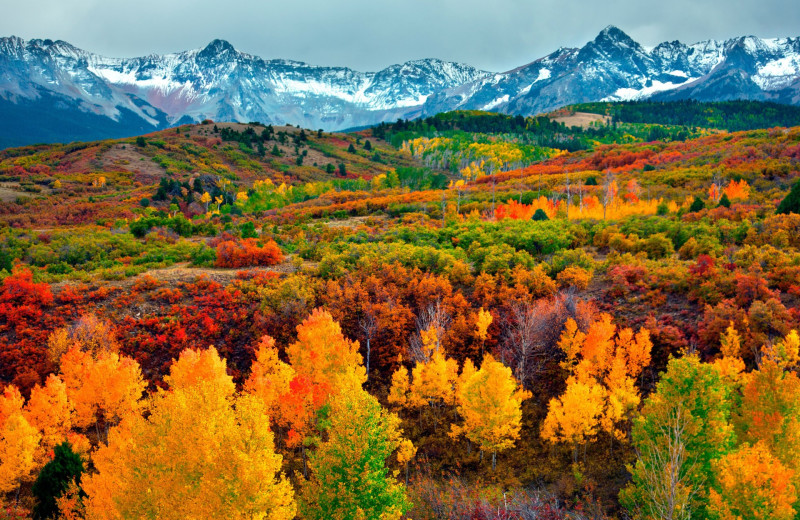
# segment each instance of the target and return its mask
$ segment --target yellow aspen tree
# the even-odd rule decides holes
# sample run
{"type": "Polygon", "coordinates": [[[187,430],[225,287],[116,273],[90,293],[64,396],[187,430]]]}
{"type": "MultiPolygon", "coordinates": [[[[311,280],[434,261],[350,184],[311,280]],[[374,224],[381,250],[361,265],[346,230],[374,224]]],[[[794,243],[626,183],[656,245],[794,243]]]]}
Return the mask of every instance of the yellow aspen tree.
{"type": "Polygon", "coordinates": [[[397,461],[405,470],[405,484],[408,485],[409,475],[409,467],[410,463],[414,458],[417,452],[417,448],[409,439],[403,439],[400,444],[397,451],[397,461]]]}
{"type": "Polygon", "coordinates": [[[36,428],[28,423],[23,414],[23,399],[18,389],[13,386],[7,386],[0,398],[0,495],[7,493],[19,487],[20,482],[30,480],[31,472],[36,468],[35,455],[39,447],[41,436],[36,428]]]}
{"type": "Polygon", "coordinates": [[[458,366],[456,361],[445,356],[444,352],[440,349],[432,354],[430,362],[424,363],[418,363],[412,371],[412,377],[409,392],[409,404],[416,407],[427,405],[434,407],[446,403],[452,403],[454,398],[454,388],[457,378],[458,366]]]}
{"type": "Polygon", "coordinates": [[[472,442],[476,443],[481,450],[492,453],[492,470],[496,468],[496,453],[513,447],[520,434],[522,414],[522,402],[531,397],[531,393],[522,389],[519,383],[513,376],[510,368],[495,360],[491,355],[487,355],[479,370],[469,369],[470,364],[465,363],[466,374],[462,374],[457,394],[458,398],[458,411],[463,420],[463,425],[454,425],[451,429],[451,435],[456,437],[463,434],[472,442]]]}
{"type": "Polygon", "coordinates": [[[800,459],[797,455],[800,450],[800,379],[795,372],[784,370],[774,359],[766,358],[761,361],[759,369],[748,374],[742,385],[739,412],[735,417],[734,423],[737,428],[737,437],[742,441],[752,444],[761,443],[786,466],[795,472],[793,483],[800,488],[800,459]]]}
{"type": "Polygon", "coordinates": [[[204,192],[200,198],[200,201],[204,204],[206,212],[208,212],[209,204],[210,203],[212,199],[211,195],[207,192],[204,192]]]}
{"type": "Polygon", "coordinates": [[[255,396],[262,402],[265,409],[270,416],[275,422],[280,411],[280,397],[290,392],[290,384],[295,376],[295,372],[293,368],[279,359],[274,339],[269,336],[264,336],[259,343],[256,353],[256,359],[252,365],[250,375],[246,381],[244,387],[245,392],[255,396]]]}
{"type": "Polygon", "coordinates": [[[13,385],[9,385],[4,388],[2,395],[0,393],[0,424],[12,415],[20,413],[24,405],[24,399],[18,388],[13,385]]]}
{"type": "Polygon", "coordinates": [[[312,383],[323,388],[327,394],[343,382],[359,386],[366,382],[366,374],[359,348],[359,343],[345,338],[338,323],[334,320],[330,313],[322,309],[316,309],[297,327],[298,339],[288,347],[286,351],[291,366],[299,376],[307,377],[312,383]]]}
{"type": "Polygon", "coordinates": [[[146,386],[141,373],[138,363],[134,360],[111,351],[99,351],[96,358],[90,353],[73,347],[61,358],[61,377],[65,384],[67,395],[75,410],[74,425],[80,428],[86,428],[94,425],[99,437],[104,437],[100,431],[100,425],[104,425],[106,436],[110,426],[117,423],[124,417],[138,412],[139,401],[146,386]]]}
{"type": "Polygon", "coordinates": [[[731,321],[725,332],[721,335],[720,342],[722,358],[716,360],[715,364],[724,377],[735,383],[739,381],[745,369],[745,365],[741,357],[741,340],[740,336],[736,330],[732,321],[731,321]]]}
{"type": "Polygon", "coordinates": [[[400,407],[405,407],[408,403],[408,394],[410,386],[408,370],[402,363],[392,376],[391,384],[389,394],[387,400],[392,405],[400,407]]]}
{"type": "Polygon", "coordinates": [[[82,316],[72,325],[55,330],[48,338],[48,357],[57,367],[61,358],[68,350],[74,347],[91,353],[96,356],[100,351],[106,350],[115,352],[119,350],[119,345],[116,338],[116,333],[112,324],[98,318],[93,314],[87,314],[82,316]]]}
{"type": "Polygon", "coordinates": [[[602,430],[622,441],[627,433],[619,426],[628,420],[639,405],[641,397],[634,382],[649,363],[652,344],[648,331],[644,329],[635,334],[629,328],[618,330],[609,314],[603,314],[593,322],[585,333],[579,330],[573,319],[568,320],[558,345],[566,355],[566,361],[561,365],[570,372],[565,393],[562,397],[550,400],[549,411],[542,429],[542,436],[552,442],[567,442],[573,445],[582,444],[602,430]],[[577,402],[582,396],[587,400],[582,405],[577,402]],[[578,423],[583,420],[588,421],[582,426],[578,423]]]}
{"type": "Polygon", "coordinates": [[[75,342],[70,338],[68,328],[64,327],[52,332],[49,336],[47,342],[48,359],[57,367],[62,357],[71,347],[75,346],[75,342]]]}
{"type": "Polygon", "coordinates": [[[772,345],[761,350],[766,357],[773,360],[781,369],[786,370],[796,367],[800,361],[800,336],[796,330],[791,330],[783,339],[776,342],[772,345]]]}
{"type": "Polygon", "coordinates": [[[542,425],[540,433],[542,438],[552,443],[566,443],[571,445],[573,449],[573,462],[577,461],[578,447],[583,445],[598,433],[605,402],[605,391],[601,386],[593,382],[583,383],[573,379],[568,380],[566,390],[560,397],[551,399],[548,406],[548,413],[542,425]]]}
{"type": "Polygon", "coordinates": [[[199,352],[190,350],[183,352],[165,379],[170,387],[168,391],[160,391],[149,399],[147,417],[137,414],[126,417],[120,425],[111,430],[108,445],[99,447],[93,458],[97,472],[84,479],[82,485],[88,496],[86,503],[86,519],[157,518],[164,520],[223,518],[237,520],[286,520],[294,518],[296,511],[291,484],[280,473],[282,457],[275,453],[269,419],[256,396],[235,394],[235,385],[214,348],[199,352]]]}
{"type": "Polygon", "coordinates": [[[484,347],[488,334],[488,329],[493,320],[492,314],[481,307],[478,312],[476,320],[476,329],[475,333],[477,338],[481,341],[481,356],[483,356],[484,347]]]}
{"type": "Polygon", "coordinates": [[[41,435],[41,444],[37,459],[38,465],[43,465],[47,462],[48,454],[54,447],[68,439],[70,436],[73,423],[73,407],[67,396],[66,385],[58,376],[51,374],[47,379],[44,386],[37,385],[32,389],[29,400],[25,406],[23,413],[28,422],[38,430],[41,435]]]}
{"type": "Polygon", "coordinates": [[[793,506],[797,501],[797,491],[792,482],[795,473],[786,467],[770,453],[769,449],[760,442],[753,446],[744,445],[736,451],[727,454],[714,463],[715,474],[718,485],[709,491],[709,508],[715,518],[722,520],[791,520],[797,517],[793,506]]]}

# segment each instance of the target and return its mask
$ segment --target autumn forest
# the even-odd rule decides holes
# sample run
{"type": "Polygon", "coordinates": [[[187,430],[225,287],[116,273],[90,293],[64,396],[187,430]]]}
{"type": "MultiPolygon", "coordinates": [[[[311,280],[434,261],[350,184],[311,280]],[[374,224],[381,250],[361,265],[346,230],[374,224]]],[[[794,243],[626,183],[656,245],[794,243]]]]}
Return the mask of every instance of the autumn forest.
{"type": "Polygon", "coordinates": [[[205,121],[130,138],[80,143],[34,145],[0,151],[0,520],[244,519],[427,520],[691,519],[800,519],[800,110],[767,102],[585,103],[533,118],[465,110],[343,133],[286,126],[205,121]]]}

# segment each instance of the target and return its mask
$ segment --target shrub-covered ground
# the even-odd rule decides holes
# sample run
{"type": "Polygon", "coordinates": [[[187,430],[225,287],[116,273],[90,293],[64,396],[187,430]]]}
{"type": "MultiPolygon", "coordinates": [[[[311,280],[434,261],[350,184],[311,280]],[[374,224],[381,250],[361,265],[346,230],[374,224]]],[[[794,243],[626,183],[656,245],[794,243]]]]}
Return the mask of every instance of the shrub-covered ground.
{"type": "MultiPolygon", "coordinates": [[[[775,210],[800,177],[800,127],[773,128],[772,105],[764,109],[763,128],[732,133],[691,116],[691,125],[659,119],[663,107],[636,107],[639,120],[585,129],[568,128],[549,119],[457,112],[418,122],[399,122],[352,134],[208,122],[135,138],[95,143],[29,147],[0,151],[0,273],[0,381],[18,388],[25,399],[53,373],[68,380],[61,354],[73,347],[96,357],[106,343],[140,369],[148,395],[158,388],[177,388],[175,376],[167,377],[182,352],[215,346],[238,393],[266,395],[256,376],[266,369],[275,399],[265,401],[278,453],[304,517],[313,517],[324,490],[320,460],[328,460],[337,434],[336,382],[315,379],[326,360],[302,357],[336,339],[354,356],[334,362],[364,370],[363,387],[398,418],[397,430],[416,450],[399,444],[380,460],[398,475],[387,477],[407,495],[407,503],[387,491],[409,518],[468,518],[665,517],[690,510],[698,518],[794,518],[799,482],[794,427],[800,419],[796,377],[800,316],[800,209],[775,210]],[[484,382],[503,402],[476,401],[484,382]],[[478,428],[489,420],[507,421],[492,434],[478,428]],[[281,361],[296,375],[282,383],[281,361]],[[502,418],[480,415],[503,409],[502,418]],[[749,517],[755,505],[766,513],[749,517]],[[508,394],[498,385],[508,377],[508,394]]],[[[96,484],[104,466],[91,461],[107,456],[118,420],[101,414],[62,430],[86,437],[86,470],[96,484]]],[[[37,503],[31,487],[47,457],[8,481],[6,501],[26,510],[37,503]]],[[[344,394],[366,411],[373,405],[344,394]]]]}

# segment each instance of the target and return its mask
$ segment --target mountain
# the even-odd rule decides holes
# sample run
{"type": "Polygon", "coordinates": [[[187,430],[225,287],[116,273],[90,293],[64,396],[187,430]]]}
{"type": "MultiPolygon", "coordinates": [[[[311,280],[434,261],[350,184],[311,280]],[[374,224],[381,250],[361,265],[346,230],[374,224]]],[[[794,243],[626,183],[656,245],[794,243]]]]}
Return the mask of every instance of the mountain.
{"type": "Polygon", "coordinates": [[[266,60],[237,50],[225,40],[214,40],[203,49],[126,59],[109,58],[87,52],[62,41],[0,37],[0,147],[43,141],[67,141],[133,135],[208,118],[220,121],[256,121],[337,130],[458,109],[472,109],[531,115],[579,102],[654,98],[658,100],[690,99],[709,100],[750,99],[800,104],[800,38],[762,39],[751,36],[686,45],[676,41],[663,43],[651,49],[644,48],[621,30],[610,25],[582,48],[565,48],[506,73],[489,73],[467,65],[432,59],[412,61],[367,74],[343,67],[323,67],[282,59],[266,60]]]}
{"type": "Polygon", "coordinates": [[[563,48],[534,62],[502,74],[487,76],[454,88],[448,89],[428,98],[422,112],[427,115],[454,109],[489,110],[512,114],[531,115],[550,111],[570,104],[594,101],[616,101],[640,99],[672,100],[691,99],[710,101],[745,99],[800,105],[800,38],[764,39],[748,36],[720,42],[712,40],[688,45],[676,41],[662,43],[651,49],[646,49],[616,27],[609,26],[583,48],[563,48]]]}
{"type": "Polygon", "coordinates": [[[470,66],[433,59],[412,61],[373,73],[364,73],[341,67],[320,67],[290,60],[266,60],[238,51],[227,41],[214,40],[203,49],[128,59],[111,59],[81,50],[63,41],[29,40],[12,37],[0,39],[0,116],[4,122],[0,131],[0,147],[42,140],[86,140],[137,134],[177,124],[200,121],[207,118],[222,121],[256,121],[282,124],[286,122],[310,128],[339,129],[373,124],[379,121],[415,116],[429,95],[442,90],[475,80],[488,74],[470,66]],[[61,131],[61,123],[71,122],[61,131]]]}

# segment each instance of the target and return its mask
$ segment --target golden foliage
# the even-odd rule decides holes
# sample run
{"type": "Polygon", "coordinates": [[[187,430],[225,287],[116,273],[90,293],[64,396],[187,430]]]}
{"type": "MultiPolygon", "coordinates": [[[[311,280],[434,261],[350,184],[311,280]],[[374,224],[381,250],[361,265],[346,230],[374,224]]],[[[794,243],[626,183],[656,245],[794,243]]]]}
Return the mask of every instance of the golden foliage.
{"type": "Polygon", "coordinates": [[[24,409],[24,414],[29,423],[41,433],[41,446],[36,458],[40,466],[47,462],[48,452],[56,446],[69,438],[73,421],[73,407],[67,396],[66,385],[58,376],[51,374],[47,379],[44,386],[37,385],[32,389],[30,397],[24,409]]]}
{"type": "Polygon", "coordinates": [[[568,358],[561,366],[570,371],[565,394],[550,401],[548,413],[541,432],[542,437],[552,442],[582,443],[592,437],[601,429],[621,440],[627,435],[619,426],[628,420],[639,405],[640,397],[634,381],[650,362],[650,351],[652,347],[648,331],[644,328],[635,334],[628,328],[617,330],[609,314],[601,314],[599,319],[591,323],[586,333],[579,330],[576,321],[568,319],[558,345],[568,358]],[[580,404],[579,399],[586,399],[580,404]]]}
{"type": "Polygon", "coordinates": [[[291,344],[286,350],[291,366],[299,376],[307,377],[313,384],[323,388],[326,393],[332,393],[337,385],[344,383],[360,386],[366,381],[366,374],[357,341],[351,341],[344,337],[339,324],[334,320],[329,312],[321,309],[315,309],[297,328],[298,336],[297,341],[291,344]]]}
{"type": "Polygon", "coordinates": [[[794,504],[797,500],[797,491],[792,483],[793,471],[782,465],[762,443],[751,446],[745,445],[736,451],[728,454],[714,464],[718,488],[709,491],[709,507],[715,517],[724,520],[790,520],[795,518],[794,504]]]}
{"type": "Polygon", "coordinates": [[[480,369],[475,371],[471,362],[465,364],[465,368],[459,382],[457,393],[457,401],[458,411],[463,420],[463,425],[454,425],[451,430],[451,436],[464,435],[482,449],[493,453],[510,449],[519,437],[522,415],[521,405],[524,400],[531,397],[531,393],[522,389],[509,368],[494,359],[491,355],[486,355],[480,369]]]}
{"type": "Polygon", "coordinates": [[[28,422],[24,416],[22,408],[23,399],[17,388],[13,386],[7,386],[0,398],[0,494],[9,492],[19,486],[20,482],[29,479],[36,465],[35,456],[41,437],[37,429],[28,422]]]}
{"type": "Polygon", "coordinates": [[[79,427],[86,427],[102,422],[107,426],[118,422],[124,417],[139,412],[139,401],[146,386],[138,364],[135,360],[110,351],[100,351],[96,358],[89,352],[73,347],[61,358],[61,376],[66,387],[66,392],[75,409],[74,423],[79,427]]]}
{"type": "Polygon", "coordinates": [[[258,399],[250,395],[235,396],[233,382],[214,348],[201,352],[186,350],[173,366],[168,380],[172,385],[169,391],[160,391],[148,400],[149,416],[131,415],[110,433],[108,446],[101,446],[92,459],[98,472],[84,479],[84,489],[88,494],[86,519],[91,520],[128,518],[195,519],[213,518],[282,520],[294,518],[295,510],[291,485],[280,473],[282,458],[275,453],[268,417],[258,399]]]}
{"type": "Polygon", "coordinates": [[[251,368],[251,373],[244,385],[245,392],[255,396],[262,402],[270,417],[276,417],[279,413],[280,397],[289,392],[290,388],[290,383],[295,376],[295,372],[291,366],[281,361],[278,357],[278,352],[273,338],[269,336],[263,336],[256,352],[256,359],[251,368]]]}
{"type": "Polygon", "coordinates": [[[477,313],[476,324],[476,337],[482,341],[486,340],[488,332],[488,329],[491,324],[493,319],[492,314],[488,311],[481,307],[477,313]]]}

